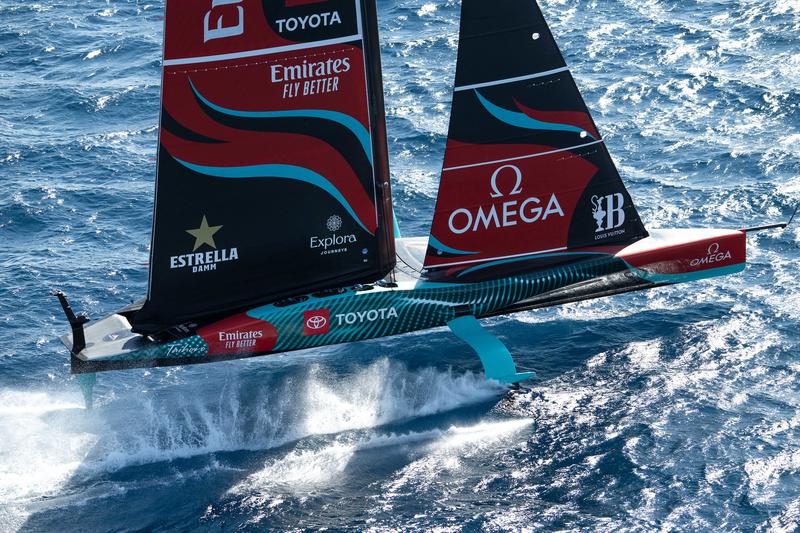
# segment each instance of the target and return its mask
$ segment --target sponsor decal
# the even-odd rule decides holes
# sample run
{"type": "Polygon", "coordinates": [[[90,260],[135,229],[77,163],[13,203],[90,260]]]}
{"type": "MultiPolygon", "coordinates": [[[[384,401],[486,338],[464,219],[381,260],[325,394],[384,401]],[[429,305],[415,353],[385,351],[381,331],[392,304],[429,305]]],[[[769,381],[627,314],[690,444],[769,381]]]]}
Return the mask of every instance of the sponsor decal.
{"type": "Polygon", "coordinates": [[[334,232],[340,230],[342,225],[342,218],[337,215],[333,215],[329,217],[326,223],[327,230],[334,232]]]}
{"type": "Polygon", "coordinates": [[[319,94],[335,92],[339,90],[340,75],[349,72],[351,68],[351,62],[349,57],[333,59],[328,59],[324,61],[309,61],[305,59],[301,63],[293,64],[286,64],[280,63],[271,65],[269,70],[271,83],[283,83],[282,95],[283,99],[319,94]]]}
{"type": "Polygon", "coordinates": [[[192,253],[170,256],[170,269],[191,269],[192,273],[215,271],[218,264],[239,260],[238,248],[234,247],[230,248],[218,249],[214,237],[222,229],[223,225],[210,226],[205,215],[203,215],[199,228],[185,230],[194,238],[192,253]],[[213,250],[200,250],[204,247],[210,248],[213,250]]]}
{"type": "Polygon", "coordinates": [[[311,250],[319,250],[319,255],[330,255],[348,252],[348,244],[356,244],[358,240],[355,234],[340,234],[336,232],[341,230],[343,223],[342,217],[335,215],[331,215],[326,222],[326,229],[332,233],[327,236],[314,236],[310,237],[309,246],[311,250]]]}
{"type": "Polygon", "coordinates": [[[206,355],[206,349],[198,344],[192,343],[179,343],[175,344],[170,344],[164,347],[167,356],[172,357],[194,357],[206,355]]]}
{"type": "Polygon", "coordinates": [[[239,314],[198,329],[198,335],[209,345],[209,355],[253,353],[263,353],[273,349],[277,341],[277,331],[274,325],[263,320],[253,318],[245,314],[239,314]]]}
{"type": "Polygon", "coordinates": [[[706,257],[692,259],[690,262],[690,267],[697,267],[710,265],[732,259],[732,255],[729,250],[721,251],[719,243],[713,243],[709,246],[706,257]]]}
{"type": "Polygon", "coordinates": [[[218,332],[216,341],[223,345],[225,349],[236,349],[251,348],[256,346],[256,342],[264,337],[264,332],[261,330],[246,330],[244,331],[232,331],[218,332]]]}
{"type": "Polygon", "coordinates": [[[545,202],[538,197],[533,196],[525,198],[503,199],[523,195],[522,173],[518,166],[510,165],[505,165],[496,169],[491,177],[491,199],[495,201],[489,205],[481,205],[477,209],[460,208],[453,211],[448,220],[448,227],[452,233],[459,235],[469,232],[475,232],[492,228],[498,229],[517,225],[521,223],[528,224],[544,221],[553,216],[565,217],[557,196],[553,192],[545,202]],[[503,192],[499,185],[499,179],[504,176],[513,177],[513,185],[507,193],[503,192]]]}
{"type": "Polygon", "coordinates": [[[240,5],[243,0],[212,0],[211,5],[211,9],[207,11],[204,17],[204,43],[214,39],[227,38],[244,34],[244,8],[240,5]],[[235,10],[231,8],[226,9],[222,9],[223,6],[235,6],[235,10]],[[230,16],[236,13],[237,17],[230,16]]]}
{"type": "Polygon", "coordinates": [[[298,30],[315,29],[321,27],[325,27],[342,24],[341,16],[338,11],[317,13],[295,17],[291,17],[284,19],[278,19],[275,21],[278,26],[279,33],[290,33],[298,30]]]}
{"type": "Polygon", "coordinates": [[[599,240],[614,236],[625,234],[625,229],[618,229],[625,224],[624,195],[620,193],[613,193],[613,194],[602,196],[593,195],[591,199],[592,209],[592,215],[596,223],[595,236],[595,240],[599,240]]]}
{"type": "Polygon", "coordinates": [[[348,325],[361,324],[365,322],[374,322],[380,320],[387,320],[399,317],[395,307],[390,307],[388,308],[384,308],[338,314],[334,316],[337,325],[348,325]]]}
{"type": "Polygon", "coordinates": [[[326,334],[329,332],[330,324],[330,313],[329,309],[320,309],[314,310],[304,311],[303,317],[304,323],[303,336],[310,336],[326,334]]]}

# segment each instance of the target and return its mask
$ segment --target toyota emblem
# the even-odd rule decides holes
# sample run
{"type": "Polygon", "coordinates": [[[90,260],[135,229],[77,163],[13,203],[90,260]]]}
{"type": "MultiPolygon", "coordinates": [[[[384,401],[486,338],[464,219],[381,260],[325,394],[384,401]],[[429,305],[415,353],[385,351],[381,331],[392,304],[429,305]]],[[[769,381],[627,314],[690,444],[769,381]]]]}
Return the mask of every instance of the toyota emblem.
{"type": "Polygon", "coordinates": [[[324,328],[327,324],[327,319],[323,316],[316,315],[310,317],[306,322],[306,326],[310,329],[315,330],[319,330],[324,328]]]}

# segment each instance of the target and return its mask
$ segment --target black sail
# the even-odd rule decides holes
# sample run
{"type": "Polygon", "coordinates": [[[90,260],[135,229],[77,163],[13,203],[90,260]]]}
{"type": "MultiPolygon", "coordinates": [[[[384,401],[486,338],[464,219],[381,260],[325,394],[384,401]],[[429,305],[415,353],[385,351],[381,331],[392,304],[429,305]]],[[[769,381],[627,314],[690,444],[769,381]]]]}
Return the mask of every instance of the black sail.
{"type": "Polygon", "coordinates": [[[230,0],[223,2],[167,0],[164,59],[156,193],[148,296],[144,306],[134,318],[134,331],[149,334],[187,323],[201,324],[210,319],[289,296],[380,279],[395,267],[391,201],[375,6],[373,0],[230,0]]]}
{"type": "Polygon", "coordinates": [[[538,5],[535,0],[462,0],[457,67],[446,152],[425,264],[430,275],[469,281],[463,274],[486,263],[502,264],[506,275],[510,264],[524,270],[552,261],[552,257],[588,247],[627,245],[648,235],[538,5]],[[547,261],[537,261],[543,254],[549,254],[547,261]]]}

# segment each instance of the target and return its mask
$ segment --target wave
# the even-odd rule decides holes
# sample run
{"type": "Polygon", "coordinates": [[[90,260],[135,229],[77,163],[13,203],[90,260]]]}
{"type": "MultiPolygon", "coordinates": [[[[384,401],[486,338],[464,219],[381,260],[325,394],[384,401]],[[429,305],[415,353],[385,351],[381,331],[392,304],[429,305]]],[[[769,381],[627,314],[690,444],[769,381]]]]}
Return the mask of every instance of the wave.
{"type": "Polygon", "coordinates": [[[381,448],[399,449],[409,446],[415,447],[415,455],[422,456],[400,470],[393,481],[384,484],[384,494],[389,498],[399,491],[400,486],[432,480],[458,461],[459,456],[485,455],[487,447],[498,446],[505,448],[509,437],[531,426],[533,422],[531,418],[479,422],[470,426],[452,426],[447,429],[434,429],[401,433],[374,433],[367,436],[344,435],[321,447],[317,446],[310,449],[295,449],[281,457],[267,460],[262,469],[251,474],[228,490],[227,496],[234,498],[243,507],[275,506],[281,504],[286,493],[298,495],[312,493],[327,486],[341,484],[343,475],[357,454],[381,448]]]}
{"type": "MultiPolygon", "coordinates": [[[[92,412],[83,411],[79,390],[48,392],[0,390],[0,423],[5,437],[0,440],[0,501],[20,503],[60,492],[68,483],[77,483],[103,472],[113,472],[130,466],[167,461],[220,452],[270,449],[307,437],[377,427],[388,423],[440,413],[499,396],[504,389],[485,380],[481,375],[425,368],[413,370],[384,358],[343,377],[331,375],[328,369],[318,365],[288,379],[241,376],[228,377],[201,392],[190,384],[146,392],[129,390],[99,406],[92,412]]],[[[325,453],[336,455],[336,447],[325,453]]]]}

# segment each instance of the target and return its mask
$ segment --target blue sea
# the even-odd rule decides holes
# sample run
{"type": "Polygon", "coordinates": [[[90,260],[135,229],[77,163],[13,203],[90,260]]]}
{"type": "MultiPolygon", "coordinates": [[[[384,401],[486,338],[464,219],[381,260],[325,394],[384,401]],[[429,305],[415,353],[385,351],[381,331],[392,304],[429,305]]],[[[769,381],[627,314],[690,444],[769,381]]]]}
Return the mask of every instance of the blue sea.
{"type": "MultiPolygon", "coordinates": [[[[98,318],[145,294],[156,152],[164,0],[0,1],[0,531],[260,531],[264,530],[477,531],[583,530],[588,531],[794,531],[800,526],[800,226],[749,237],[749,269],[736,276],[490,319],[485,324],[509,346],[521,366],[538,371],[530,390],[513,395],[483,379],[478,359],[446,329],[231,363],[100,374],[93,411],[87,411],[58,336],[68,328],[50,288],[66,290],[77,310],[98,318]]],[[[648,227],[741,227],[786,220],[800,196],[800,0],[541,0],[543,8],[648,227]]],[[[404,235],[427,234],[444,150],[458,33],[458,0],[378,0],[394,197],[404,235]]]]}

